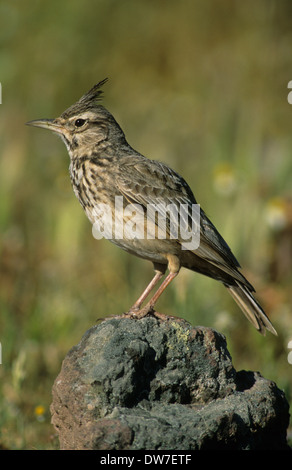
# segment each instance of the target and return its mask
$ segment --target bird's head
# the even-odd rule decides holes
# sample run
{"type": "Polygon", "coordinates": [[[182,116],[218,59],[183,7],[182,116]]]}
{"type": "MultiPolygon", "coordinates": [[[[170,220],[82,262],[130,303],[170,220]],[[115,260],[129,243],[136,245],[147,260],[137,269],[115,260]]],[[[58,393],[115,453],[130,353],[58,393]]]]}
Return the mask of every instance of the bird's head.
{"type": "Polygon", "coordinates": [[[103,143],[110,141],[119,144],[125,139],[123,132],[109,111],[106,110],[100,103],[102,92],[101,88],[108,79],[105,79],[94,86],[75,103],[62,113],[61,116],[54,119],[42,119],[30,121],[26,124],[50,130],[61,136],[67,148],[71,158],[83,154],[90,154],[99,146],[103,143]]]}

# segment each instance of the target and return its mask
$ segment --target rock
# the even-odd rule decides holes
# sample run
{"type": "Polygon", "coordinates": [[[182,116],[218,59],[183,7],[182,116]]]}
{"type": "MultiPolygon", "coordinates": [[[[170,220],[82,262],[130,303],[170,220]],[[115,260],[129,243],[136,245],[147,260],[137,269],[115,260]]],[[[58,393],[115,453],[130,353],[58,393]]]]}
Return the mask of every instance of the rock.
{"type": "Polygon", "coordinates": [[[139,320],[116,318],[106,320],[87,331],[77,346],[73,347],[64,359],[61,370],[53,386],[53,399],[51,407],[52,421],[59,436],[60,449],[139,450],[251,449],[288,449],[286,434],[289,421],[289,407],[283,392],[278,389],[276,384],[262,377],[259,373],[242,371],[238,372],[234,369],[224,336],[212,329],[201,327],[192,328],[188,323],[170,318],[165,322],[149,316],[139,320]]]}

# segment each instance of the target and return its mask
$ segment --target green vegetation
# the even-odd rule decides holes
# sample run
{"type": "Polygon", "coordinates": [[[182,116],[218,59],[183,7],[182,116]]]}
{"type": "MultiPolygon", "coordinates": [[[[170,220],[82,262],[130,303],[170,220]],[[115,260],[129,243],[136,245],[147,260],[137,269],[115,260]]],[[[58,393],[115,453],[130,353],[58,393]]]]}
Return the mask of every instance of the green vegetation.
{"type": "Polygon", "coordinates": [[[291,107],[287,100],[291,69],[291,2],[271,0],[236,2],[220,1],[123,1],[111,0],[56,2],[14,1],[2,0],[0,7],[0,81],[2,85],[2,103],[0,107],[0,310],[0,339],[2,347],[2,364],[0,368],[0,447],[12,449],[53,449],[57,446],[50,420],[51,389],[65,355],[96,319],[125,311],[136,299],[152,275],[152,264],[131,256],[104,240],[98,241],[92,237],[90,224],[73,194],[68,175],[69,158],[63,143],[52,134],[24,126],[27,120],[58,116],[95,83],[107,76],[111,79],[105,87],[104,103],[122,126],[131,145],[145,155],[166,162],[187,179],[198,201],[232,248],[279,334],[261,337],[246,320],[224,288],[216,282],[183,270],[156,305],[159,311],[184,317],[194,325],[212,326],[225,334],[236,369],[259,370],[265,377],[275,381],[291,401],[292,365],[288,363],[288,343],[292,338],[291,266],[292,212],[291,189],[292,162],[291,107]]]}

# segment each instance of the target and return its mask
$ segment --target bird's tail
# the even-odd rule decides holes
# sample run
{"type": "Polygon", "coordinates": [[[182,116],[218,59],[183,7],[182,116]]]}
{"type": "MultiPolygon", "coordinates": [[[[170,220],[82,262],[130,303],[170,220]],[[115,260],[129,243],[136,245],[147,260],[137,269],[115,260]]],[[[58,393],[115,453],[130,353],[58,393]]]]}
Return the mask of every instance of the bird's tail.
{"type": "Polygon", "coordinates": [[[229,292],[241,309],[244,314],[247,318],[255,327],[261,334],[265,335],[266,329],[273,333],[273,334],[277,336],[277,333],[267,316],[263,310],[250,291],[242,284],[238,283],[237,285],[225,285],[229,292]]]}

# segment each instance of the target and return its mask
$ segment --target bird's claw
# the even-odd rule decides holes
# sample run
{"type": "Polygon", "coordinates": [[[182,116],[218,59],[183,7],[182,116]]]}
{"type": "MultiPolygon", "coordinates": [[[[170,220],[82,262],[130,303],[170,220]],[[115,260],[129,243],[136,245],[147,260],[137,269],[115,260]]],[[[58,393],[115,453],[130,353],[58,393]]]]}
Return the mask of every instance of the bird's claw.
{"type": "Polygon", "coordinates": [[[134,308],[136,309],[131,308],[128,312],[124,313],[123,317],[131,318],[135,319],[139,319],[143,318],[148,315],[155,314],[155,311],[153,307],[151,306],[147,306],[147,304],[144,308],[138,309],[134,308]]]}

